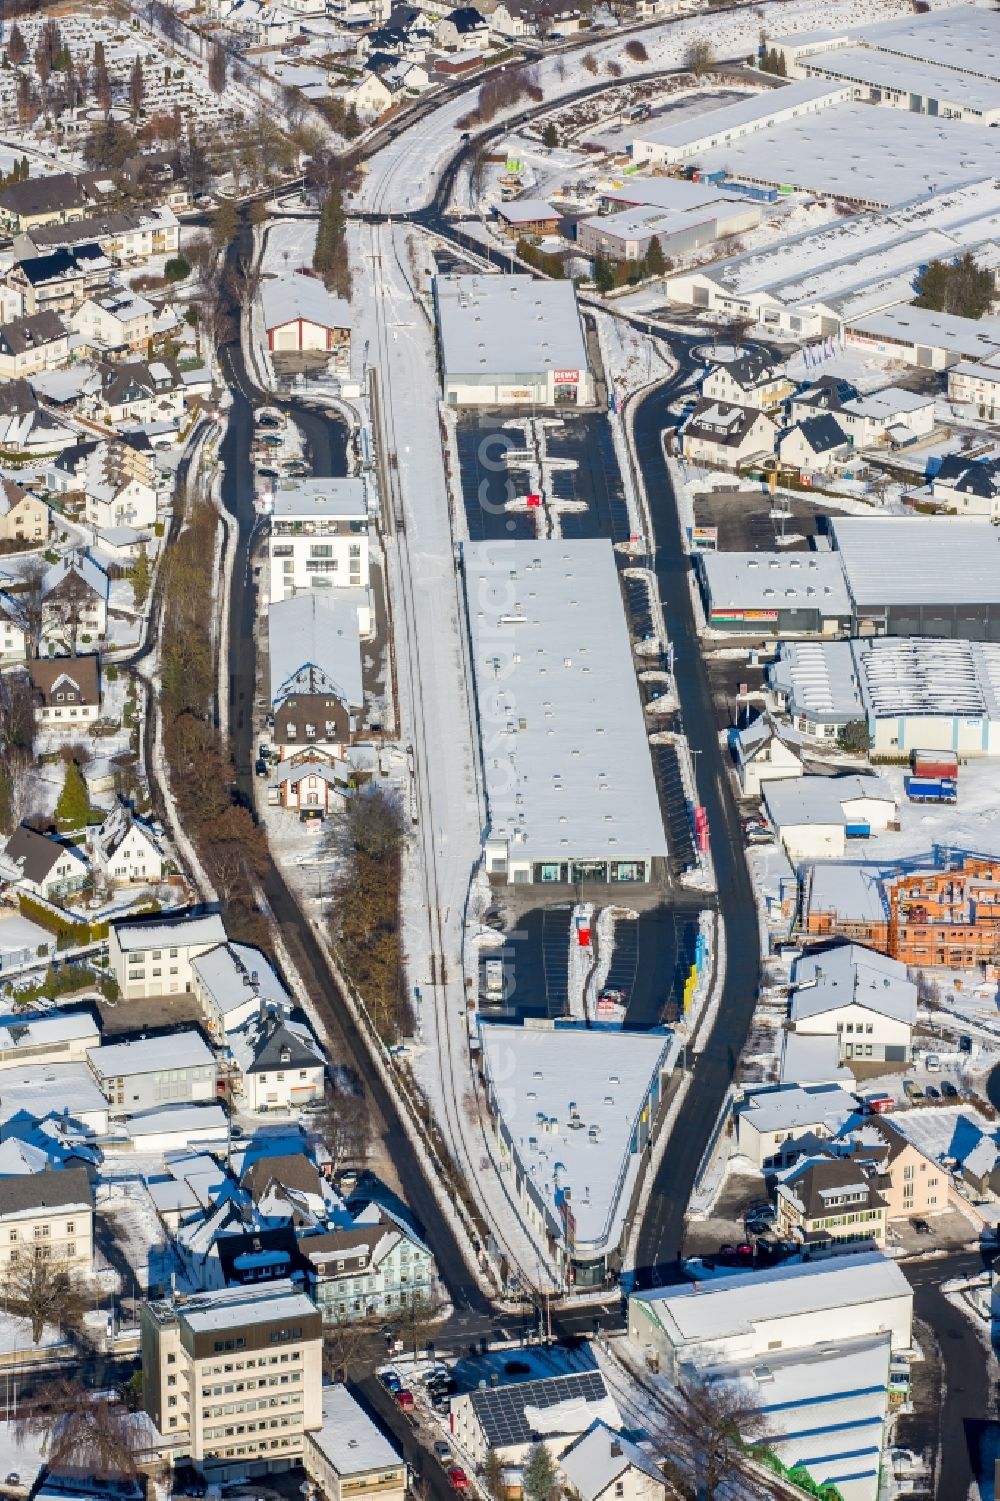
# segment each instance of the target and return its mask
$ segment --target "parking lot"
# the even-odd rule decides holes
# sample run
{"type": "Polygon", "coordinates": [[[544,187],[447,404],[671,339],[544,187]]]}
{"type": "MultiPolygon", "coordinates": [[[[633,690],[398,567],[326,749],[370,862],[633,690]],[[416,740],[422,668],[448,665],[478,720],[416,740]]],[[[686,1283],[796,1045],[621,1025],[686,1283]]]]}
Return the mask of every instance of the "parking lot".
{"type": "Polygon", "coordinates": [[[677,747],[672,741],[651,745],[655,778],[663,811],[668,844],[668,865],[671,875],[676,877],[695,864],[696,859],[689,802],[682,775],[677,747]]]}
{"type": "Polygon", "coordinates": [[[495,1020],[521,1021],[526,1018],[558,1018],[567,1015],[569,998],[568,971],[572,907],[568,902],[532,910],[521,915],[501,947],[483,951],[480,961],[480,998],[486,1015],[495,1020]],[[495,960],[503,964],[503,994],[499,999],[487,989],[486,966],[495,960]]]}
{"type": "Polygon", "coordinates": [[[648,583],[645,579],[636,577],[627,577],[622,580],[630,626],[633,638],[637,643],[652,639],[656,634],[656,628],[648,583]]]}

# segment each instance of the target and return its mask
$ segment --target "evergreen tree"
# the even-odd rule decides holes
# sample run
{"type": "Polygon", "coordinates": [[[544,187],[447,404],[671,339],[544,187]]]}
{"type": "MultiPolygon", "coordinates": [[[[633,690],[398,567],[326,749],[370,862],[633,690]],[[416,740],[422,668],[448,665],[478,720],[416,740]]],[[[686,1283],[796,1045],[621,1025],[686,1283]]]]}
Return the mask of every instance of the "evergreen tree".
{"type": "Polygon", "coordinates": [[[615,284],[615,276],[612,264],[604,257],[599,255],[594,258],[593,269],[593,280],[598,292],[605,293],[612,290],[615,284]]]}
{"type": "Polygon", "coordinates": [[[666,265],[661,243],[658,236],[654,235],[650,240],[645,259],[645,269],[647,276],[659,276],[663,275],[666,265]]]}
{"type": "Polygon", "coordinates": [[[947,291],[948,271],[944,263],[938,260],[933,260],[928,265],[920,277],[915,305],[943,312],[947,291]]]}
{"type": "Polygon", "coordinates": [[[532,1447],[523,1468],[523,1484],[524,1494],[528,1501],[550,1501],[556,1486],[557,1476],[556,1466],[549,1451],[544,1443],[536,1442],[532,1447]]]}
{"type": "Polygon", "coordinates": [[[236,235],[239,225],[239,216],[235,205],[231,200],[225,199],[220,203],[213,216],[211,231],[212,244],[217,248],[224,248],[236,235]]]}
{"type": "Polygon", "coordinates": [[[56,805],[55,814],[58,827],[62,830],[77,830],[86,826],[90,811],[89,798],[81,770],[77,762],[72,759],[66,763],[64,784],[56,805]]]}
{"type": "Polygon", "coordinates": [[[140,548],[139,556],[132,571],[132,581],[135,603],[138,608],[142,608],[148,596],[151,583],[151,570],[145,543],[140,548]]]}
{"type": "Polygon", "coordinates": [[[22,34],[15,21],[11,28],[7,43],[7,56],[13,66],[18,67],[27,59],[27,47],[22,34]]]}
{"type": "Polygon", "coordinates": [[[144,75],[141,58],[137,56],[134,61],[130,75],[129,92],[132,122],[138,121],[142,105],[145,90],[144,75]]]}
{"type": "Polygon", "coordinates": [[[550,150],[557,148],[559,144],[558,133],[555,123],[550,121],[546,126],[543,137],[543,143],[546,148],[550,150]]]}
{"type": "Polygon", "coordinates": [[[776,64],[775,71],[779,77],[784,78],[787,76],[787,68],[784,53],[777,53],[776,50],[775,55],[776,64]]]}
{"type": "Polygon", "coordinates": [[[492,1501],[501,1501],[503,1489],[503,1465],[496,1450],[490,1449],[487,1456],[482,1472],[482,1479],[483,1485],[492,1501]]]}

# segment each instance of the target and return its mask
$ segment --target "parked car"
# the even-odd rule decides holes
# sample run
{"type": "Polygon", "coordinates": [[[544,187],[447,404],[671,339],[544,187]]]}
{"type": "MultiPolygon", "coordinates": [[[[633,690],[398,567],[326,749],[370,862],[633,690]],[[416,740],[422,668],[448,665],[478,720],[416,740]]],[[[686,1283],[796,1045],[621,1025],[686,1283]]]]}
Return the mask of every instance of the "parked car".
{"type": "Polygon", "coordinates": [[[905,1080],[903,1084],[903,1090],[906,1097],[911,1103],[915,1103],[924,1099],[924,1091],[914,1080],[905,1080]]]}
{"type": "Polygon", "coordinates": [[[460,1466],[453,1466],[447,1472],[447,1476],[449,1481],[455,1490],[465,1492],[469,1487],[469,1481],[466,1472],[460,1466]]]}
{"type": "Polygon", "coordinates": [[[925,1062],[926,1069],[930,1072],[940,1072],[942,1066],[940,1056],[932,1053],[927,1055],[925,1062]]]}
{"type": "Polygon", "coordinates": [[[972,1053],[972,1037],[968,1034],[962,1034],[959,1038],[959,1049],[964,1053],[972,1053]]]}
{"type": "Polygon", "coordinates": [[[394,1396],[396,1404],[401,1410],[408,1411],[413,1409],[415,1405],[412,1392],[406,1388],[401,1387],[395,1391],[394,1396]]]}
{"type": "Polygon", "coordinates": [[[255,762],[255,775],[259,777],[266,777],[268,774],[268,762],[262,757],[258,757],[255,762]]]}
{"type": "Polygon", "coordinates": [[[437,1440],[433,1445],[433,1451],[437,1459],[445,1464],[453,1458],[452,1450],[449,1444],[443,1440],[437,1440]]]}
{"type": "Polygon", "coordinates": [[[390,1392],[394,1394],[398,1392],[402,1389],[402,1383],[401,1379],[396,1371],[390,1369],[381,1373],[379,1378],[384,1387],[390,1392]]]}
{"type": "Polygon", "coordinates": [[[754,1206],[745,1212],[744,1219],[744,1226],[748,1234],[756,1234],[773,1226],[776,1220],[776,1211],[770,1204],[754,1206]]]}
{"type": "Polygon", "coordinates": [[[929,1235],[931,1232],[931,1227],[925,1219],[921,1218],[911,1218],[910,1223],[915,1232],[919,1235],[929,1235]]]}
{"type": "Polygon", "coordinates": [[[945,1080],[940,1085],[942,1096],[949,1099],[956,1099],[960,1096],[957,1088],[951,1081],[945,1080]]]}
{"type": "Polygon", "coordinates": [[[941,1098],[941,1094],[938,1088],[929,1084],[925,1090],[926,1099],[937,1100],[941,1098]]]}

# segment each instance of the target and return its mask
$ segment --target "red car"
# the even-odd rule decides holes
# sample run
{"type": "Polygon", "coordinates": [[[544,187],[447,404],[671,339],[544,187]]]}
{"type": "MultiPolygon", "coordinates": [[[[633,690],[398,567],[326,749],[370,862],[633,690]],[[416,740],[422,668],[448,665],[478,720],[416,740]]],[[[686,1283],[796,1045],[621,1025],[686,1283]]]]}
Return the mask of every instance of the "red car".
{"type": "Polygon", "coordinates": [[[456,1491],[466,1491],[469,1487],[469,1482],[467,1474],[461,1467],[454,1466],[448,1469],[447,1474],[448,1480],[456,1491]]]}
{"type": "Polygon", "coordinates": [[[411,1391],[405,1388],[400,1388],[394,1395],[394,1399],[398,1407],[403,1410],[410,1410],[414,1408],[414,1399],[411,1391]]]}

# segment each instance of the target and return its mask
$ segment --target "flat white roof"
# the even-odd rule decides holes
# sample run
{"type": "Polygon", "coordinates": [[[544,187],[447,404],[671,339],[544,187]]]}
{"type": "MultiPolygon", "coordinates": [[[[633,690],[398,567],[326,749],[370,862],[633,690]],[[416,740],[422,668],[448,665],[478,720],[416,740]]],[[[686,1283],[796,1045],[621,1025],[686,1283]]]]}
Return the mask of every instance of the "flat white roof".
{"type": "Polygon", "coordinates": [[[812,865],[809,871],[808,910],[816,912],[837,912],[841,917],[868,922],[888,922],[889,913],[879,868],[870,865],[840,861],[826,861],[812,865]]]}
{"type": "Polygon", "coordinates": [[[944,313],[908,304],[870,313],[852,323],[852,330],[875,340],[881,339],[906,346],[920,345],[966,356],[990,357],[1000,350],[1000,318],[986,317],[977,320],[944,313]]]}
{"type": "Polygon", "coordinates": [[[259,295],[265,329],[271,330],[301,318],[330,329],[350,329],[352,325],[352,311],[349,303],[327,291],[321,280],[298,272],[281,278],[265,278],[261,283],[259,295]]]}
{"type": "Polygon", "coordinates": [[[56,945],[52,933],[17,913],[10,912],[0,915],[0,953],[15,953],[26,949],[34,951],[44,944],[50,949],[56,945]]]}
{"type": "Polygon", "coordinates": [[[357,477],[310,477],[300,479],[279,481],[272,497],[272,517],[279,519],[310,519],[319,516],[334,518],[368,518],[365,481],[357,477]]]}
{"type": "Polygon", "coordinates": [[[0,1075],[0,1120],[6,1121],[20,1113],[38,1119],[50,1115],[77,1117],[95,1112],[102,1114],[108,1111],[108,1103],[97,1084],[89,1067],[83,1062],[27,1066],[5,1070],[0,1075]]]}
{"type": "Polygon", "coordinates": [[[786,695],[789,712],[815,716],[816,720],[842,721],[860,717],[863,711],[860,690],[857,683],[851,641],[795,641],[780,643],[778,659],[767,669],[768,681],[773,688],[786,695]]]}
{"type": "Polygon", "coordinates": [[[783,1035],[779,1078],[782,1084],[802,1084],[842,1081],[846,1088],[854,1088],[854,1077],[850,1069],[840,1063],[840,1040],[836,1035],[806,1034],[786,1030],[783,1035]]]}
{"type": "Polygon", "coordinates": [[[726,607],[771,611],[809,608],[828,618],[850,616],[851,609],[840,557],[834,552],[776,551],[772,552],[718,552],[700,554],[699,561],[707,582],[712,612],[725,614],[726,607]]]}
{"type": "MultiPolygon", "coordinates": [[[[345,600],[346,589],[308,589],[271,604],[268,612],[269,688],[272,707],[293,695],[333,695],[349,707],[360,707],[364,701],[362,659],[357,606],[354,589],[345,600]]],[[[324,738],[323,726],[317,723],[317,737],[324,738]]]]}
{"type": "Polygon", "coordinates": [[[803,1129],[823,1123],[836,1132],[857,1109],[857,1101],[849,1090],[834,1083],[823,1082],[815,1085],[786,1084],[779,1087],[766,1086],[748,1091],[738,1110],[739,1119],[745,1119],[758,1133],[765,1134],[778,1130],[803,1129]]]}
{"type": "Polygon", "coordinates": [[[607,540],[511,541],[462,544],[491,837],[508,839],[511,856],[541,860],[664,857],[667,847],[611,541],[607,540]]]}
{"type": "Polygon", "coordinates": [[[209,994],[223,1016],[242,1007],[256,995],[265,1000],[277,1002],[287,1007],[291,1004],[288,995],[270,961],[260,950],[238,943],[225,943],[193,959],[192,967],[205,991],[209,994]]]}
{"type": "MultiPolygon", "coordinates": [[[[836,1314],[839,1310],[897,1298],[913,1298],[910,1285],[896,1263],[875,1252],[835,1258],[826,1262],[794,1264],[723,1277],[713,1281],[634,1293],[630,1301],[643,1302],[664,1325],[671,1320],[679,1344],[722,1340],[750,1332],[756,1326],[811,1313],[836,1314]]],[[[835,1334],[835,1319],[830,1331],[835,1334]]]]}
{"type": "Polygon", "coordinates": [[[193,1296],[177,1308],[178,1317],[195,1332],[221,1331],[245,1325],[306,1317],[315,1314],[316,1306],[308,1296],[298,1291],[290,1281],[283,1280],[245,1288],[232,1288],[193,1296]]]}
{"type": "Polygon", "coordinates": [[[197,1031],[188,1029],[141,1039],[135,1039],[91,1049],[88,1056],[92,1067],[99,1077],[106,1079],[173,1070],[214,1066],[213,1054],[197,1031]]]}
{"type": "Polygon", "coordinates": [[[99,1027],[91,1014],[85,1011],[72,1012],[36,1015],[11,1015],[0,1018],[0,1050],[26,1051],[63,1042],[91,1037],[99,1038],[99,1027]]]}
{"type": "Polygon", "coordinates": [[[399,1466],[403,1460],[394,1445],[368,1415],[344,1385],[337,1383],[322,1388],[322,1427],[310,1434],[310,1440],[323,1454],[341,1478],[362,1475],[374,1470],[399,1466]]]}
{"type": "Polygon", "coordinates": [[[851,643],[865,708],[877,718],[903,716],[952,716],[1000,718],[1000,644],[949,638],[909,637],[880,637],[851,643]]]}
{"type": "Polygon", "coordinates": [[[895,806],[895,797],[888,782],[877,776],[856,775],[836,776],[806,775],[798,778],[767,780],[763,786],[764,798],[770,819],[777,829],[828,824],[844,826],[852,822],[843,805],[848,802],[862,800],[881,801],[895,806]]]}
{"type": "Polygon", "coordinates": [[[641,1157],[631,1152],[632,1138],[654,1082],[669,1065],[679,1046],[672,1034],[606,1031],[598,1035],[590,1029],[519,1026],[485,1023],[480,1026],[484,1066],[506,1130],[524,1172],[558,1223],[563,1191],[569,1187],[578,1243],[598,1245],[614,1242],[641,1157]]]}
{"type": "Polygon", "coordinates": [[[798,80],[776,88],[769,87],[702,114],[669,120],[660,125],[637,127],[634,138],[637,143],[668,147],[674,150],[693,149],[701,142],[706,142],[749,124],[760,121],[763,126],[775,113],[825,99],[835,100],[842,92],[842,87],[823,80],[798,80]]]}
{"type": "Polygon", "coordinates": [[[448,377],[532,374],[554,370],[585,371],[589,365],[574,285],[568,281],[539,281],[528,275],[438,275],[434,282],[443,367],[448,377]]]}
{"type": "MultiPolygon", "coordinates": [[[[693,225],[711,220],[715,217],[709,204],[697,212],[689,212],[652,205],[640,205],[623,207],[620,211],[589,218],[582,222],[595,231],[620,239],[642,238],[649,235],[669,235],[691,229],[693,225]]],[[[731,201],[725,206],[731,209],[731,201]]]]}
{"type": "Polygon", "coordinates": [[[532,198],[521,198],[511,202],[502,203],[497,206],[497,213],[500,218],[512,223],[530,222],[560,218],[560,212],[544,199],[532,198]]]}
{"type": "Polygon", "coordinates": [[[897,110],[876,108],[862,102],[824,109],[821,123],[809,115],[775,124],[700,154],[698,163],[709,172],[722,168],[732,177],[777,186],[786,186],[889,207],[905,203],[947,187],[997,175],[996,146],[987,133],[964,123],[897,110]]]}
{"type": "Polygon", "coordinates": [[[688,215],[710,204],[724,203],[728,209],[736,205],[749,205],[751,200],[713,184],[698,183],[675,177],[649,176],[635,172],[614,183],[611,187],[598,189],[601,199],[619,202],[624,206],[641,205],[676,211],[688,215]]]}
{"type": "Polygon", "coordinates": [[[932,14],[873,24],[862,29],[859,34],[866,46],[903,57],[926,60],[940,67],[952,70],[961,77],[1000,80],[1000,26],[995,12],[973,6],[961,6],[942,10],[932,14]]]}
{"type": "Polygon", "coordinates": [[[861,396],[845,404],[843,410],[852,415],[868,418],[887,420],[900,414],[935,406],[936,398],[934,394],[919,393],[898,387],[888,387],[861,396]]]}
{"type": "Polygon", "coordinates": [[[216,1140],[224,1144],[227,1137],[227,1118],[221,1105],[207,1102],[199,1103],[183,1103],[168,1105],[130,1114],[125,1128],[129,1136],[134,1139],[170,1134],[183,1137],[187,1140],[216,1140]]]}
{"type": "Polygon", "coordinates": [[[886,605],[926,605],[1000,603],[1000,531],[987,522],[945,517],[832,517],[830,527],[852,600],[857,609],[886,605]]]}
{"type": "Polygon", "coordinates": [[[851,46],[811,54],[803,61],[807,67],[821,69],[838,77],[878,88],[910,93],[947,104],[985,113],[1000,110],[1000,83],[959,73],[950,67],[939,65],[936,60],[904,59],[874,50],[872,46],[851,46]]]}
{"type": "Polygon", "coordinates": [[[119,946],[123,952],[148,950],[153,948],[172,947],[184,948],[198,945],[213,946],[226,941],[226,934],[222,918],[217,913],[179,918],[173,921],[156,920],[113,923],[112,927],[119,946]]]}

